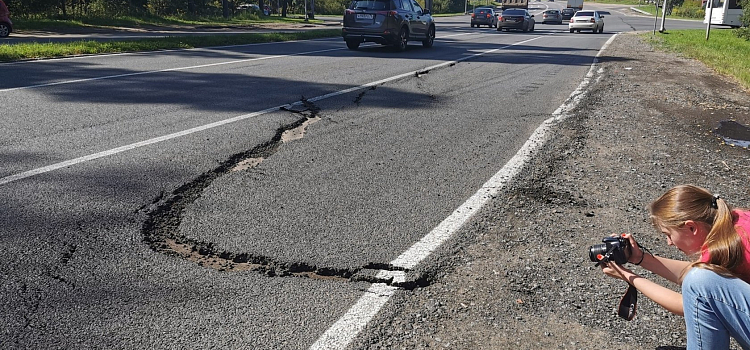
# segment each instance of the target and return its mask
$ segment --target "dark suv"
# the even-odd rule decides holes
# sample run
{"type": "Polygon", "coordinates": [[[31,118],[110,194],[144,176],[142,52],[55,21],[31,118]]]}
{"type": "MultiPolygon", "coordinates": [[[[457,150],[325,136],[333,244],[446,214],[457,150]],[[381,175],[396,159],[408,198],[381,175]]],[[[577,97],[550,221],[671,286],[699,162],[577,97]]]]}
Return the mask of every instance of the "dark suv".
{"type": "Polygon", "coordinates": [[[570,20],[573,16],[575,14],[576,10],[572,8],[565,8],[561,10],[562,18],[564,20],[570,20]]]}
{"type": "Polygon", "coordinates": [[[390,45],[401,51],[405,49],[409,40],[420,40],[424,47],[433,47],[435,35],[435,25],[433,19],[428,10],[424,10],[415,0],[354,0],[344,13],[342,35],[348,48],[353,50],[357,49],[362,42],[374,42],[384,45],[390,45]]]}

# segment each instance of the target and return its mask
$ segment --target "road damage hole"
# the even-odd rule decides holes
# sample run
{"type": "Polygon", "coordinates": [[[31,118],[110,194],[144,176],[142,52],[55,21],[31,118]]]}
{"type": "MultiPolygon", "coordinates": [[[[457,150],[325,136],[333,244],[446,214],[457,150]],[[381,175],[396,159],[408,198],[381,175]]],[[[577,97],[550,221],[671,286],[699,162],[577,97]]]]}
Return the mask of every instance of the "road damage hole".
{"type": "Polygon", "coordinates": [[[236,164],[231,170],[233,172],[245,170],[256,167],[257,166],[265,159],[261,157],[257,157],[255,158],[249,158],[241,161],[236,164]]]}
{"type": "Polygon", "coordinates": [[[714,131],[723,141],[725,144],[746,148],[750,148],[750,128],[735,121],[730,120],[720,121],[718,126],[714,131]]]}
{"type": "Polygon", "coordinates": [[[292,141],[301,139],[303,138],[308,126],[317,122],[322,119],[318,116],[313,117],[309,117],[300,125],[292,129],[284,131],[281,136],[281,140],[284,144],[292,141]]]}
{"type": "Polygon", "coordinates": [[[428,281],[423,277],[414,281],[408,281],[403,277],[407,272],[383,263],[371,263],[361,267],[343,268],[320,267],[298,262],[285,262],[276,260],[270,257],[253,255],[248,253],[223,251],[217,248],[210,242],[203,242],[185,237],[180,232],[180,228],[183,212],[202,195],[203,191],[211,185],[213,181],[231,172],[252,168],[271,156],[286,142],[302,138],[307,126],[322,119],[318,116],[320,109],[303,97],[301,101],[305,109],[288,111],[304,116],[297,121],[279,128],[271,140],[259,145],[248,151],[235,154],[214,169],[202,174],[174,190],[171,194],[161,193],[149,204],[143,206],[142,210],[147,211],[147,217],[142,226],[143,241],[155,252],[184,259],[205,267],[224,272],[255,271],[269,277],[297,277],[333,281],[370,281],[374,283],[386,283],[408,289],[426,285],[428,281]],[[359,271],[374,271],[378,273],[366,274],[359,271]]]}

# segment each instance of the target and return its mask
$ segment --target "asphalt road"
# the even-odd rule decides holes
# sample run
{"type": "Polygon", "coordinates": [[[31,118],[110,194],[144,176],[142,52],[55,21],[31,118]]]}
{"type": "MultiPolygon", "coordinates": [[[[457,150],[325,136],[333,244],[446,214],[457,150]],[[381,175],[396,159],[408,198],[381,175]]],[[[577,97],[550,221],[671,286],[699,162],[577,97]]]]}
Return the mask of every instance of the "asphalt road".
{"type": "MultiPolygon", "coordinates": [[[[331,327],[370,294],[386,303],[391,293],[429,283],[431,272],[440,269],[440,249],[423,251],[419,258],[405,259],[405,253],[457,211],[522,148],[534,131],[562,105],[583,80],[599,50],[616,32],[652,29],[654,19],[636,16],[624,9],[609,7],[604,34],[569,34],[566,25],[537,25],[534,33],[499,32],[488,28],[469,28],[467,16],[440,19],[435,47],[427,49],[414,42],[401,54],[376,45],[364,45],[357,51],[348,50],[340,38],[296,42],[83,57],[1,64],[0,196],[0,323],[2,348],[177,348],[302,349],[311,347],[324,334],[335,334],[323,346],[343,346],[363,326],[354,321],[331,327]],[[288,139],[285,130],[303,131],[297,139],[288,139]]],[[[700,22],[672,21],[669,28],[700,27],[700,22]]],[[[562,7],[562,3],[538,2],[532,11],[562,7]]]]}

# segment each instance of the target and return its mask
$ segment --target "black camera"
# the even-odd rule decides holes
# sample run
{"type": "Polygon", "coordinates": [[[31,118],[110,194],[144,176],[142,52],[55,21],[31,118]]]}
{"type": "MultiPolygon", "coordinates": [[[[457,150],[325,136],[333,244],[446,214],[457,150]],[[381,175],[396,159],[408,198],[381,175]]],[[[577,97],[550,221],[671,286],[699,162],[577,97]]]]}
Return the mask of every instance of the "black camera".
{"type": "Polygon", "coordinates": [[[602,239],[603,243],[594,245],[589,248],[589,256],[592,262],[597,262],[597,266],[603,262],[613,261],[621,266],[627,262],[627,258],[625,254],[625,250],[630,247],[629,240],[622,237],[606,237],[602,239]]]}

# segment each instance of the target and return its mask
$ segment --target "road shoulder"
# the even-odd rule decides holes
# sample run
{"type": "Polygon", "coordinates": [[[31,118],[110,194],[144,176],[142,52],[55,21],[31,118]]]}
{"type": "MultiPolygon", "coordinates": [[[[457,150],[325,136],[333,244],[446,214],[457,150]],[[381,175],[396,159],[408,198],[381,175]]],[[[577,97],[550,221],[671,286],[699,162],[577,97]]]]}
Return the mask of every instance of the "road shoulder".
{"type": "MultiPolygon", "coordinates": [[[[601,57],[602,77],[568,119],[558,126],[557,134],[528,166],[521,177],[480,214],[441,260],[434,262],[436,276],[427,287],[400,292],[356,342],[353,347],[375,349],[428,348],[473,349],[537,349],[541,347],[567,349],[615,348],[620,349],[678,349],[685,346],[684,319],[668,313],[643,296],[639,299],[638,316],[630,322],[618,318],[613,310],[627,287],[623,282],[607,278],[588,260],[588,248],[610,233],[632,232],[657,255],[685,259],[648,224],[645,206],[668,188],[678,184],[691,183],[709,188],[738,206],[750,206],[747,186],[750,163],[750,150],[726,144],[714,130],[720,121],[731,120],[745,126],[750,125],[750,95],[729,78],[722,77],[698,62],[656,50],[633,34],[619,35],[601,57]]],[[[657,277],[656,282],[675,288],[657,277]]]]}

